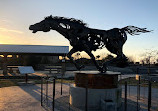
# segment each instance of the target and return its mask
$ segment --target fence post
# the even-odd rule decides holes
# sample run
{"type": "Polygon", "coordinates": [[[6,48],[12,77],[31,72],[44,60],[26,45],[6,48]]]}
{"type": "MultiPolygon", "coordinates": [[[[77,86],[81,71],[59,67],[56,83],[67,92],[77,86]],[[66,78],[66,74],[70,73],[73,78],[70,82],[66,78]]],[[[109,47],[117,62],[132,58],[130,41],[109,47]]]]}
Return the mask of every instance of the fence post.
{"type": "Polygon", "coordinates": [[[151,105],[151,81],[149,80],[148,93],[148,111],[150,111],[151,105]]]}
{"type": "Polygon", "coordinates": [[[69,84],[69,111],[70,111],[70,82],[69,84]]]}
{"type": "Polygon", "coordinates": [[[55,105],[55,77],[53,80],[53,108],[52,106],[53,109],[52,110],[54,111],[55,105]]]}
{"type": "Polygon", "coordinates": [[[124,111],[127,111],[127,81],[125,81],[125,96],[124,107],[124,111]]]}
{"type": "Polygon", "coordinates": [[[62,86],[63,82],[63,75],[62,73],[61,82],[61,96],[62,94],[62,90],[63,84],[62,86]]]}
{"type": "Polygon", "coordinates": [[[51,67],[49,70],[49,74],[51,74],[51,67]]]}
{"type": "Polygon", "coordinates": [[[47,74],[46,81],[46,100],[48,106],[48,76],[47,74]]]}
{"type": "Polygon", "coordinates": [[[28,74],[25,74],[25,83],[28,83],[28,74]]]}
{"type": "Polygon", "coordinates": [[[140,75],[139,75],[138,88],[138,100],[140,100],[140,83],[141,85],[140,81],[141,77],[140,79],[140,75]]]}
{"type": "Polygon", "coordinates": [[[128,90],[129,94],[128,94],[130,97],[130,83],[131,85],[130,78],[132,77],[129,77],[129,83],[128,88],[129,86],[129,92],[128,90]]]}
{"type": "Polygon", "coordinates": [[[63,77],[65,73],[66,70],[65,57],[63,57],[62,62],[61,75],[61,96],[62,94],[62,88],[63,90],[62,86],[63,88],[62,82],[63,84],[63,77]]]}
{"type": "Polygon", "coordinates": [[[139,94],[139,81],[138,79],[137,86],[137,111],[139,110],[138,106],[139,94]]]}
{"type": "Polygon", "coordinates": [[[137,72],[135,73],[139,74],[139,68],[137,68],[137,72]]]}
{"type": "Polygon", "coordinates": [[[137,90],[137,98],[138,100],[136,101],[140,100],[140,77],[139,72],[139,68],[137,68],[137,74],[139,75],[138,79],[137,90]]]}
{"type": "Polygon", "coordinates": [[[41,106],[43,106],[43,78],[41,78],[41,106]]]}
{"type": "Polygon", "coordinates": [[[88,111],[88,79],[87,82],[85,94],[86,95],[85,100],[85,111],[88,111]]]}

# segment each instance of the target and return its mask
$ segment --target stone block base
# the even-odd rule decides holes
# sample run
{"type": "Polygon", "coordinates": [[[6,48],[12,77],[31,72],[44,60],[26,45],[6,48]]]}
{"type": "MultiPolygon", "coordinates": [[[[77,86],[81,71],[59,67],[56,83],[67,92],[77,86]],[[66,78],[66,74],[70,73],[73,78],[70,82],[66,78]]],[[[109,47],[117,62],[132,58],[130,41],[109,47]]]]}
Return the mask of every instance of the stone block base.
{"type": "MultiPolygon", "coordinates": [[[[101,108],[101,103],[102,99],[104,101],[111,101],[115,104],[117,108],[121,106],[121,100],[122,102],[121,95],[121,88],[105,89],[90,89],[89,87],[88,92],[88,108],[101,108]]],[[[76,87],[75,85],[71,85],[70,88],[70,104],[74,106],[74,107],[83,108],[85,107],[86,89],[81,87],[76,87]]]]}

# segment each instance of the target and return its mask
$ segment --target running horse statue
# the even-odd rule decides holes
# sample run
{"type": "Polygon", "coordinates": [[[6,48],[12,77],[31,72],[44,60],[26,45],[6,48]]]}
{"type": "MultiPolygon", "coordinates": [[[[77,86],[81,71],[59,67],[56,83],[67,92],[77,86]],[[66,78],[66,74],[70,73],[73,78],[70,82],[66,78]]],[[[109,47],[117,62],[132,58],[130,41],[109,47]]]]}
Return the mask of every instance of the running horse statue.
{"type": "Polygon", "coordinates": [[[78,70],[79,70],[85,66],[83,65],[79,65],[73,60],[72,55],[74,53],[80,51],[84,51],[90,56],[94,63],[97,69],[102,73],[107,71],[107,64],[117,62],[115,61],[123,60],[127,60],[126,56],[124,55],[122,50],[123,46],[127,39],[127,33],[131,35],[138,35],[141,33],[151,32],[145,29],[147,28],[140,28],[133,26],[127,26],[123,28],[115,28],[108,30],[101,30],[97,29],[89,28],[86,23],[83,22],[83,21],[72,18],[68,18],[55,16],[49,16],[40,22],[30,26],[29,29],[33,31],[33,33],[36,33],[38,31],[49,32],[47,31],[54,30],[58,32],[70,41],[70,45],[73,47],[69,52],[67,55],[67,56],[75,65],[78,70]],[[97,51],[95,50],[104,48],[105,47],[112,53],[117,55],[117,57],[110,61],[104,63],[103,66],[99,66],[99,65],[96,61],[94,56],[92,53],[92,51],[97,51]]]}

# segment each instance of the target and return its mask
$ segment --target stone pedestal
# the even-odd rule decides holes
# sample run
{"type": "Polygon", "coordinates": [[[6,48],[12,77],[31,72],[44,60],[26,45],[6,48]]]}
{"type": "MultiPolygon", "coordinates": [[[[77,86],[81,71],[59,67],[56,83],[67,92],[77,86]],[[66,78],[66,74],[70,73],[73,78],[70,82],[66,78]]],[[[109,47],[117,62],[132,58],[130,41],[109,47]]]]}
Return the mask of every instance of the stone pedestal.
{"type": "Polygon", "coordinates": [[[93,109],[100,109],[102,104],[101,100],[102,101],[109,101],[114,103],[116,108],[121,106],[121,88],[118,87],[118,75],[121,73],[117,72],[111,72],[101,73],[94,71],[93,72],[89,71],[85,72],[86,71],[82,71],[80,72],[75,72],[75,84],[70,86],[70,104],[76,107],[83,108],[85,107],[86,97],[86,88],[88,88],[88,94],[87,92],[88,98],[88,108],[93,109]]]}
{"type": "Polygon", "coordinates": [[[75,75],[75,83],[76,87],[79,87],[86,88],[86,87],[94,89],[108,89],[117,88],[118,86],[118,74],[114,73],[115,72],[100,73],[98,72],[97,74],[97,71],[92,72],[88,71],[89,72],[83,71],[81,72],[76,72],[75,75]]]}

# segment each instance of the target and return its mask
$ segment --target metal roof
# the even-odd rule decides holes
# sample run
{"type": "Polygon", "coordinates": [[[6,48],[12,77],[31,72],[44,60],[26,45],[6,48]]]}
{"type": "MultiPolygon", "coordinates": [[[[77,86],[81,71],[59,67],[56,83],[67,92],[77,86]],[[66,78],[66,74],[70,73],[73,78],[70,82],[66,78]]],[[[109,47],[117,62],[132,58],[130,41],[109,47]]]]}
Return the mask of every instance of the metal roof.
{"type": "Polygon", "coordinates": [[[39,45],[7,45],[1,44],[0,47],[0,54],[43,54],[58,55],[64,55],[68,53],[69,51],[69,46],[55,46],[39,45]]]}

